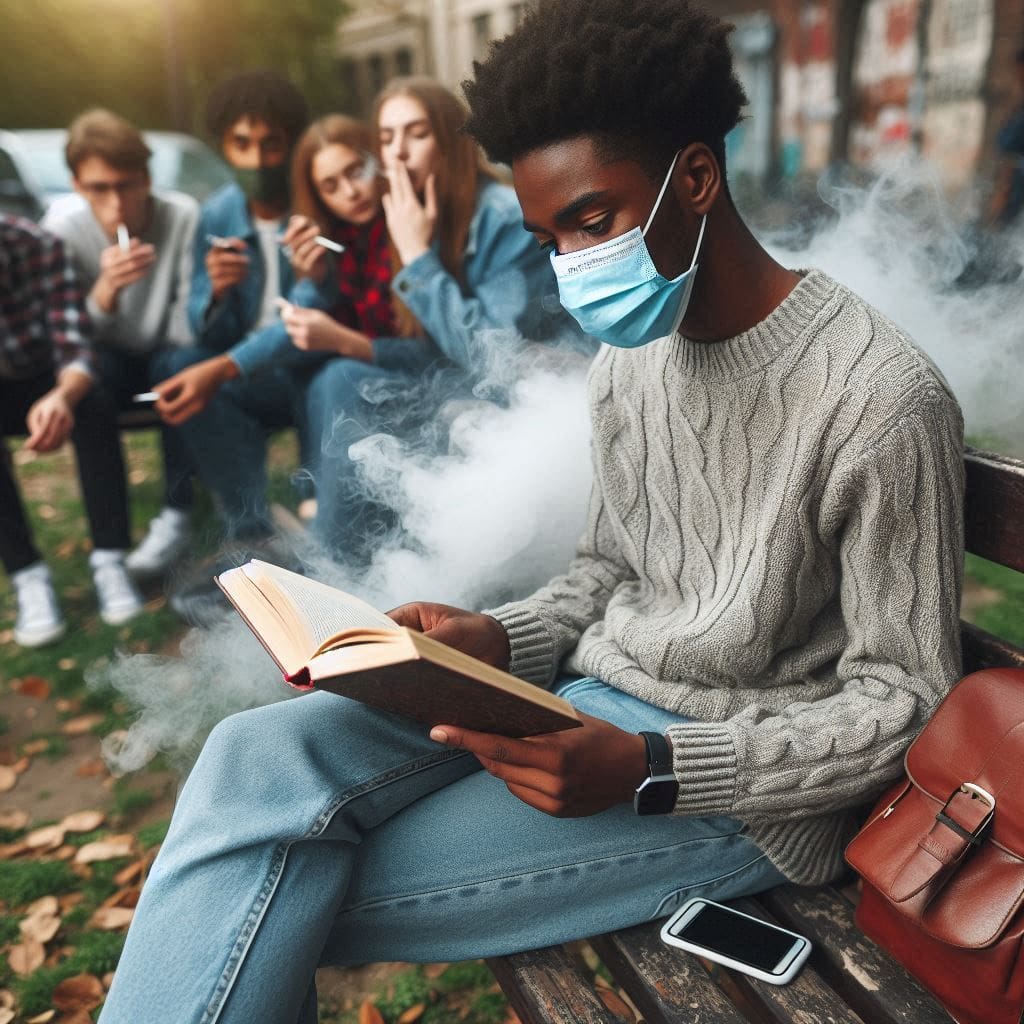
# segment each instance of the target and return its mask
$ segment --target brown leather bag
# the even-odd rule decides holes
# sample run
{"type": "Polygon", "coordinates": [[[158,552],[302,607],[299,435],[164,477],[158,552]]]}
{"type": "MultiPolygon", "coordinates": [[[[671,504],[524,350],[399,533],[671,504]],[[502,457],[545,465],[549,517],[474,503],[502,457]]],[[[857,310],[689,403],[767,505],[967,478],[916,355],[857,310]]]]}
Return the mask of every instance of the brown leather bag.
{"type": "Polygon", "coordinates": [[[846,849],[846,859],[865,882],[855,918],[862,930],[895,957],[935,995],[961,1024],[1019,1024],[1024,1018],[1024,686],[1024,670],[989,669],[966,676],[952,689],[905,756],[906,776],[883,796],[867,823],[846,849]]]}

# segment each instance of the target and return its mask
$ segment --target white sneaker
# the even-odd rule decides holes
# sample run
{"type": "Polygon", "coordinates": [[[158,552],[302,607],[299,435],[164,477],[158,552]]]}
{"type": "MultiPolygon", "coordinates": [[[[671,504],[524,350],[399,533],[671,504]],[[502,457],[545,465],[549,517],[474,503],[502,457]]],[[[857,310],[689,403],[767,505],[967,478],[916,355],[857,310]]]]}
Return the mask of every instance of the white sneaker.
{"type": "Polygon", "coordinates": [[[52,642],[64,634],[66,626],[57,601],[49,568],[41,561],[11,575],[11,579],[17,598],[18,612],[13,635],[16,643],[23,647],[37,647],[52,642]]]}
{"type": "Polygon", "coordinates": [[[97,550],[90,555],[89,564],[93,571],[94,584],[99,601],[100,616],[105,623],[116,626],[125,623],[142,611],[144,602],[125,566],[124,552],[119,550],[97,550]]]}
{"type": "Polygon", "coordinates": [[[141,577],[155,576],[164,573],[188,548],[191,538],[189,513],[169,507],[165,507],[150,523],[147,532],[141,543],[125,558],[125,566],[134,576],[141,577]]]}

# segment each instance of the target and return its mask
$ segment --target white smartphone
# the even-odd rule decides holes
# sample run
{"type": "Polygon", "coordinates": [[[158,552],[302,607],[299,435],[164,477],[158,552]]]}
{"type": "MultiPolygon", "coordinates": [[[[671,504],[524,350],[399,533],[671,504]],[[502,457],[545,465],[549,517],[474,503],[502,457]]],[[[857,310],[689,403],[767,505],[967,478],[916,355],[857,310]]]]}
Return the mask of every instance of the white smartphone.
{"type": "Polygon", "coordinates": [[[669,944],[774,985],[784,985],[793,979],[806,960],[811,950],[811,943],[803,936],[704,898],[698,897],[689,900],[666,922],[661,931],[661,938],[669,944]]]}

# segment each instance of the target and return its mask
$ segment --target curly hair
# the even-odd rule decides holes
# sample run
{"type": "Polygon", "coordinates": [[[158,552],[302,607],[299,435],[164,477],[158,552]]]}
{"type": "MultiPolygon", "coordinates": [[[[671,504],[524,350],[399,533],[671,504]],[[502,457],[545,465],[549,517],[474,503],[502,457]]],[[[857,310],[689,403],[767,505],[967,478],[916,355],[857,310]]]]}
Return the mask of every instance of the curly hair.
{"type": "Polygon", "coordinates": [[[594,136],[607,160],[629,153],[636,158],[652,178],[661,176],[673,152],[693,142],[704,142],[724,165],[724,136],[739,123],[746,96],[734,70],[727,38],[733,27],[687,0],[549,0],[532,11],[514,33],[492,44],[487,60],[473,64],[475,78],[462,84],[471,112],[464,129],[476,138],[491,159],[507,164],[535,148],[582,135],[594,136]]]}
{"type": "Polygon", "coordinates": [[[206,108],[206,126],[210,135],[218,144],[228,129],[244,116],[263,121],[268,125],[283,131],[291,145],[295,143],[309,122],[309,111],[305,98],[293,83],[273,70],[258,69],[240,73],[220,82],[209,95],[206,108]]]}

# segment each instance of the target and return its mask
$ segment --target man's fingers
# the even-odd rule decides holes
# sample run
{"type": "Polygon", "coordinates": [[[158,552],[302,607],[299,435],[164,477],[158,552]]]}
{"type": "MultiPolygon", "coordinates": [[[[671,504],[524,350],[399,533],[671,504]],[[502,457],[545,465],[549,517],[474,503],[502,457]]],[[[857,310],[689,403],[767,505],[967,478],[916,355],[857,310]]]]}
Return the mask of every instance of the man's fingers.
{"type": "Polygon", "coordinates": [[[531,744],[522,740],[479,732],[448,725],[439,725],[432,728],[430,734],[431,739],[456,748],[467,750],[485,759],[500,764],[508,764],[532,767],[541,767],[546,760],[543,753],[536,744],[531,744]]]}
{"type": "Polygon", "coordinates": [[[427,215],[432,221],[436,220],[438,212],[437,196],[436,191],[436,175],[432,172],[426,180],[425,189],[425,203],[424,208],[427,215]]]}

